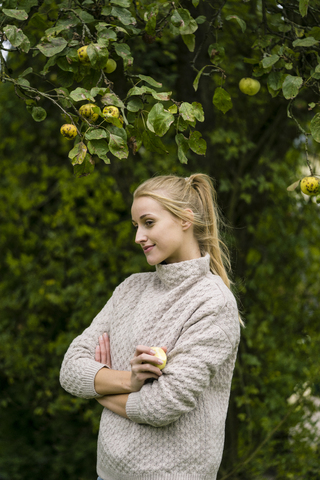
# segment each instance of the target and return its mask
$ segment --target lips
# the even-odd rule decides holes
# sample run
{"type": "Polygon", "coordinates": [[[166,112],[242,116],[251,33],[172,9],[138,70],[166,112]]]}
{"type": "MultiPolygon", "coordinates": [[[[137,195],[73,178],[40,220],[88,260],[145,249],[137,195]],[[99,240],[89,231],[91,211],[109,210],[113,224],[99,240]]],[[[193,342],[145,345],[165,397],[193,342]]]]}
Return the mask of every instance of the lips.
{"type": "Polygon", "coordinates": [[[151,251],[151,249],[156,245],[147,245],[149,246],[145,246],[143,247],[144,253],[146,253],[150,251],[151,251]]]}

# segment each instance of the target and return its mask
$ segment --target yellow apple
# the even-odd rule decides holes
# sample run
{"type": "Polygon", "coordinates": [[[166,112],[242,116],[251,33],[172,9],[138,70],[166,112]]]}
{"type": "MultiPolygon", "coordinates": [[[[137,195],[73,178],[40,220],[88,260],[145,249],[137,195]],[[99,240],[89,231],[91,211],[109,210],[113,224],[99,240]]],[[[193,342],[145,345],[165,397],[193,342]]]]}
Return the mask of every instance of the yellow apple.
{"type": "Polygon", "coordinates": [[[319,179],[313,176],[309,176],[303,178],[300,183],[300,187],[302,192],[307,195],[311,196],[316,195],[320,192],[320,183],[319,179]]]}
{"type": "Polygon", "coordinates": [[[97,106],[97,105],[91,103],[87,103],[89,104],[82,105],[79,110],[79,113],[88,120],[88,121],[93,123],[98,119],[99,115],[98,113],[94,113],[93,108],[97,106]]]}
{"type": "Polygon", "coordinates": [[[159,368],[161,370],[165,368],[167,360],[167,358],[166,354],[162,348],[158,347],[152,347],[150,348],[156,352],[154,356],[162,360],[163,362],[163,364],[155,364],[151,362],[150,363],[155,366],[159,368]]]}
{"type": "Polygon", "coordinates": [[[63,136],[69,140],[70,140],[74,139],[77,135],[77,130],[75,126],[71,124],[65,124],[61,127],[60,131],[63,136]]]}
{"type": "Polygon", "coordinates": [[[89,57],[87,51],[88,46],[82,46],[84,47],[80,47],[77,51],[78,57],[80,62],[86,65],[89,65],[90,63],[89,57]]]}

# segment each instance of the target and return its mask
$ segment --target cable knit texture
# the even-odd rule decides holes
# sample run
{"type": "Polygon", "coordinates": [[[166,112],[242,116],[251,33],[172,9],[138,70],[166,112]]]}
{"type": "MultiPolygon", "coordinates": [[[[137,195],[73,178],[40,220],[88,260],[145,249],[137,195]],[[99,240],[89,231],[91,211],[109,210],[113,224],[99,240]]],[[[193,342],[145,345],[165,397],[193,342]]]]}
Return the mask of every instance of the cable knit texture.
{"type": "Polygon", "coordinates": [[[117,370],[130,370],[130,363],[137,345],[158,346],[167,346],[167,364],[160,379],[147,382],[139,392],[129,394],[126,410],[129,419],[123,418],[105,408],[102,413],[98,442],[97,473],[104,480],[215,480],[223,452],[225,423],[232,377],[240,335],[237,305],[233,295],[220,278],[209,271],[210,257],[206,256],[198,259],[172,264],[156,266],[156,272],[134,274],[119,285],[106,305],[84,332],[72,342],[63,360],[60,377],[61,385],[71,394],[86,398],[100,397],[94,389],[94,377],[103,365],[94,361],[94,354],[99,335],[106,331],[110,336],[112,367],[117,370]]]}

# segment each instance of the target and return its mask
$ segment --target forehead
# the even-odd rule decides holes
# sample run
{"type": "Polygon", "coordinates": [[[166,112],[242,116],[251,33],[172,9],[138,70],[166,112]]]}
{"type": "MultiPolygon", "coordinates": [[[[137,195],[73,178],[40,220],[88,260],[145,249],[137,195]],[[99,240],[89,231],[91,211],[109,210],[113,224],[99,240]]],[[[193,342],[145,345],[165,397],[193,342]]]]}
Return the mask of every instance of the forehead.
{"type": "Polygon", "coordinates": [[[167,212],[158,201],[150,197],[146,196],[142,196],[134,199],[131,210],[133,220],[138,220],[141,215],[150,214],[159,215],[167,212]]]}

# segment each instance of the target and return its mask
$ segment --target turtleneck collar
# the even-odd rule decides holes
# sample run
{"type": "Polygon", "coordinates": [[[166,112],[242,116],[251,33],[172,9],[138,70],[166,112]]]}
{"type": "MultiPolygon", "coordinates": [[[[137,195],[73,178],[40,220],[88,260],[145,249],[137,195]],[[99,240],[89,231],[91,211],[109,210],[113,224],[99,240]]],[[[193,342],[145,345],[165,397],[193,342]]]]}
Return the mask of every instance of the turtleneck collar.
{"type": "Polygon", "coordinates": [[[187,279],[191,279],[195,282],[207,274],[210,270],[210,256],[207,252],[204,257],[199,258],[170,264],[160,264],[156,265],[156,272],[161,282],[165,284],[169,288],[173,288],[178,286],[183,283],[187,279]]]}

